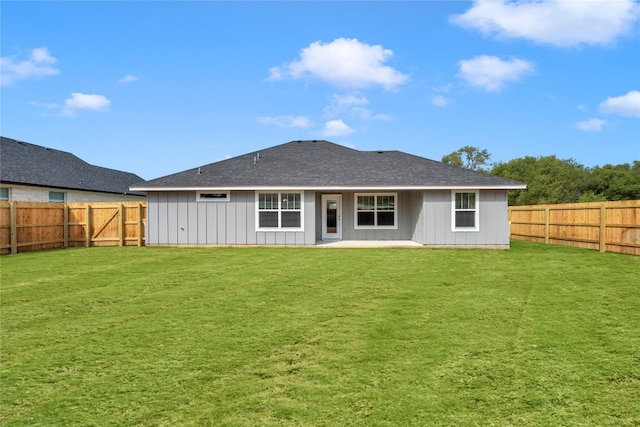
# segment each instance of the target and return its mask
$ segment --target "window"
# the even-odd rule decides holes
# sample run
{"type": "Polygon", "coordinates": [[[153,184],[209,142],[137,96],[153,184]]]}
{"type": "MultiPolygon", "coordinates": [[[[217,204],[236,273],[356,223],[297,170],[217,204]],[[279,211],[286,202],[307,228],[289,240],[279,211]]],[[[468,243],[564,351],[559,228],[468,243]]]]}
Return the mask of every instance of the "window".
{"type": "Polygon", "coordinates": [[[268,229],[279,230],[294,230],[298,231],[302,230],[303,216],[303,200],[302,193],[257,193],[257,229],[263,231],[268,229]]]}
{"type": "Polygon", "coordinates": [[[478,191],[461,192],[457,192],[453,191],[452,216],[453,231],[478,231],[478,191]]]}
{"type": "Polygon", "coordinates": [[[397,211],[396,207],[397,193],[382,193],[380,194],[355,194],[355,202],[356,206],[355,215],[355,229],[380,228],[384,228],[397,229],[397,211]]]}
{"type": "Polygon", "coordinates": [[[58,202],[63,203],[65,200],[65,196],[64,192],[49,191],[49,202],[58,202]]]}
{"type": "Polygon", "coordinates": [[[1,201],[5,201],[9,200],[9,188],[3,188],[0,188],[0,199],[1,201]]]}
{"type": "Polygon", "coordinates": [[[218,192],[196,191],[196,200],[200,202],[200,201],[205,202],[226,202],[230,201],[230,192],[226,191],[222,192],[218,192]]]}

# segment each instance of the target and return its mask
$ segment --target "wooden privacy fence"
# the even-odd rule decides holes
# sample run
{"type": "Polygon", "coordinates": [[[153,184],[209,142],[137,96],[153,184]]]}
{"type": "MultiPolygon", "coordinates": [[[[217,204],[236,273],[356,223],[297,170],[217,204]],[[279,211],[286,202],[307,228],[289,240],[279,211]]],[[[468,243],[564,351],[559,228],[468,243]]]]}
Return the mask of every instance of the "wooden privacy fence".
{"type": "Polygon", "coordinates": [[[509,213],[511,237],[517,239],[593,249],[603,252],[608,251],[640,255],[640,200],[631,201],[522,206],[509,207],[509,213]]]}
{"type": "Polygon", "coordinates": [[[0,253],[5,254],[56,248],[102,246],[144,246],[146,215],[146,203],[134,202],[49,203],[27,202],[6,202],[0,202],[0,253]]]}

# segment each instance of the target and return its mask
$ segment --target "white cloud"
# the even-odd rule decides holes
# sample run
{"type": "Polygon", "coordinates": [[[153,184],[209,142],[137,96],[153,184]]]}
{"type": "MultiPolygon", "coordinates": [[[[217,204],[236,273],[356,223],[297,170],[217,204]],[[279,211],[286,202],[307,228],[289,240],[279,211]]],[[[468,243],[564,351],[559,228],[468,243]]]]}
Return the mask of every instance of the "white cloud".
{"type": "Polygon", "coordinates": [[[332,104],[339,106],[363,105],[369,104],[368,98],[363,97],[358,97],[354,95],[348,95],[344,96],[340,95],[332,95],[332,104]]]}
{"type": "Polygon", "coordinates": [[[374,114],[371,110],[366,108],[357,107],[351,109],[350,114],[351,117],[360,118],[360,119],[369,120],[392,121],[392,116],[382,113],[376,113],[374,114]]]}
{"type": "Polygon", "coordinates": [[[50,110],[56,109],[60,107],[58,104],[54,103],[46,103],[35,101],[31,101],[30,104],[34,106],[50,110]]]}
{"type": "Polygon", "coordinates": [[[633,117],[640,117],[640,91],[630,91],[625,95],[614,97],[610,97],[599,105],[599,109],[602,113],[633,117]]]}
{"type": "Polygon", "coordinates": [[[129,74],[127,75],[126,75],[120,79],[119,80],[120,83],[130,83],[139,80],[139,78],[138,77],[134,75],[129,74]]]}
{"type": "Polygon", "coordinates": [[[77,112],[81,110],[98,111],[105,111],[109,108],[111,101],[103,95],[93,94],[85,94],[76,92],[71,94],[71,98],[66,99],[64,108],[61,114],[62,116],[69,117],[75,116],[77,112]]]}
{"type": "Polygon", "coordinates": [[[508,60],[503,60],[497,57],[483,55],[467,60],[462,60],[458,62],[460,70],[458,76],[470,84],[481,88],[488,91],[500,91],[507,82],[512,82],[520,80],[523,76],[534,71],[534,65],[528,61],[516,58],[508,60]]]}
{"type": "Polygon", "coordinates": [[[437,93],[448,93],[452,90],[453,86],[453,84],[449,83],[449,84],[437,87],[432,87],[432,90],[437,93]]]}
{"type": "Polygon", "coordinates": [[[340,95],[334,94],[331,98],[331,102],[329,106],[328,106],[323,109],[323,113],[328,116],[335,116],[339,114],[342,114],[351,110],[356,106],[367,105],[369,102],[367,98],[363,97],[358,97],[354,95],[340,95]]]}
{"type": "Polygon", "coordinates": [[[331,104],[323,109],[323,115],[330,117],[334,117],[340,115],[347,115],[352,118],[357,118],[367,120],[389,120],[392,118],[388,115],[379,113],[375,114],[369,109],[362,106],[369,105],[369,100],[366,98],[353,95],[338,95],[336,94],[331,96],[331,104]]]}
{"type": "Polygon", "coordinates": [[[258,117],[257,120],[263,124],[268,125],[274,125],[283,128],[308,128],[313,126],[313,122],[307,117],[303,116],[266,116],[258,117]]]}
{"type": "Polygon", "coordinates": [[[451,105],[453,102],[453,100],[444,96],[440,95],[439,95],[432,97],[432,104],[435,106],[441,107],[445,107],[451,105]]]}
{"type": "Polygon", "coordinates": [[[339,38],[329,43],[314,42],[300,52],[299,60],[293,61],[278,67],[271,68],[269,80],[295,79],[310,76],[326,81],[336,86],[354,88],[362,88],[374,85],[379,85],[387,89],[393,89],[407,81],[409,77],[389,66],[384,65],[393,55],[393,50],[385,49],[380,45],[369,45],[356,39],[339,38]]]}
{"type": "Polygon", "coordinates": [[[343,120],[332,120],[325,123],[324,129],[322,131],[322,136],[327,137],[345,136],[353,133],[354,131],[353,129],[343,122],[343,120]]]}
{"type": "Polygon", "coordinates": [[[605,120],[594,118],[588,120],[579,122],[575,125],[578,129],[583,131],[590,132],[601,131],[606,122],[605,120]]]}
{"type": "Polygon", "coordinates": [[[17,81],[34,77],[41,77],[59,74],[59,70],[53,66],[57,61],[49,52],[46,47],[31,49],[27,59],[19,60],[14,57],[0,57],[0,85],[9,85],[17,81]]]}
{"type": "Polygon", "coordinates": [[[451,18],[451,22],[466,28],[476,29],[487,35],[495,35],[499,38],[523,38],[539,43],[565,47],[585,44],[592,45],[604,45],[612,43],[619,37],[633,30],[640,15],[640,5],[634,0],[589,1],[585,0],[475,0],[472,7],[464,13],[451,18]]]}

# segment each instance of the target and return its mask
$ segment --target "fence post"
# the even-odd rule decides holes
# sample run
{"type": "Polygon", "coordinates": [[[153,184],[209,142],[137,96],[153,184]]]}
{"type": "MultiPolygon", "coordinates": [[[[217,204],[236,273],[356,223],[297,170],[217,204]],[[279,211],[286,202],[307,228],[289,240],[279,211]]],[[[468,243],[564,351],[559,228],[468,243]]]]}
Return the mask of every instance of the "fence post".
{"type": "Polygon", "coordinates": [[[63,248],[67,248],[69,244],[69,206],[65,203],[63,210],[63,248]]]}
{"type": "Polygon", "coordinates": [[[90,247],[91,241],[91,205],[87,203],[86,209],[85,216],[86,214],[85,223],[85,245],[86,247],[90,247]]]}
{"type": "Polygon", "coordinates": [[[141,247],[142,245],[143,238],[142,237],[143,230],[142,211],[142,203],[138,203],[137,210],[137,225],[138,231],[137,229],[138,237],[138,247],[141,247]]]}
{"type": "Polygon", "coordinates": [[[544,238],[545,244],[549,244],[550,224],[550,209],[547,205],[547,207],[545,207],[545,221],[544,238]]]}
{"type": "Polygon", "coordinates": [[[118,218],[118,224],[119,242],[119,246],[124,246],[125,235],[125,223],[124,206],[122,203],[119,205],[118,218]]]}
{"type": "Polygon", "coordinates": [[[605,203],[602,203],[600,209],[600,220],[599,247],[599,251],[602,253],[606,252],[606,208],[605,203]]]}
{"type": "Polygon", "coordinates": [[[17,254],[17,228],[16,207],[13,201],[10,205],[10,234],[11,254],[17,254]]]}

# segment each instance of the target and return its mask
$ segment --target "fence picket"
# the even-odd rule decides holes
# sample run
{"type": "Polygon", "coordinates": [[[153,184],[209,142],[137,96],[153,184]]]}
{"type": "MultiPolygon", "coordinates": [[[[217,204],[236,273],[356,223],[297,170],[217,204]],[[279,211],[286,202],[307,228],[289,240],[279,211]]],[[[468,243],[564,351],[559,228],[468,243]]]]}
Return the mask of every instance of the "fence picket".
{"type": "Polygon", "coordinates": [[[33,202],[12,202],[2,201],[0,205],[0,254],[17,253],[37,250],[81,246],[117,246],[132,245],[143,246],[145,240],[143,223],[146,219],[146,203],[136,202],[47,203],[33,202]],[[106,210],[115,209],[115,213],[106,223],[102,214],[106,210]],[[97,231],[92,234],[93,224],[98,224],[97,231]],[[119,215],[117,227],[112,220],[119,215]],[[126,221],[128,213],[131,221],[126,221]]]}
{"type": "Polygon", "coordinates": [[[640,255],[640,200],[630,201],[586,203],[548,205],[515,206],[509,207],[510,232],[513,239],[534,241],[593,249],[602,252],[608,251],[640,255]]]}

